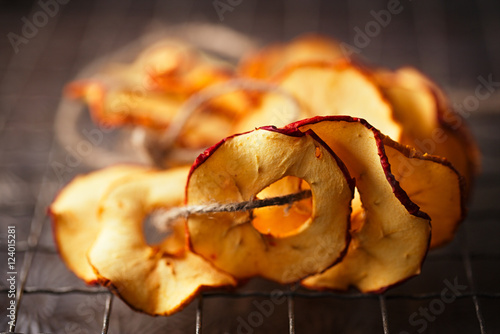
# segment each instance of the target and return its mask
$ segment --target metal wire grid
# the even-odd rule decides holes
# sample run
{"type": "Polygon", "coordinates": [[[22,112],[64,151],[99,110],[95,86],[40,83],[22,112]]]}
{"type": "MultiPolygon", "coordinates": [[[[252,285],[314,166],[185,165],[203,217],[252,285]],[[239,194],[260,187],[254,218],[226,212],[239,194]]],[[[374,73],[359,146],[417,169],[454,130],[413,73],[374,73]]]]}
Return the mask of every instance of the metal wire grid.
{"type": "MultiPolygon", "coordinates": [[[[23,296],[29,294],[66,295],[69,294],[106,295],[101,332],[108,333],[114,296],[102,288],[86,288],[64,287],[50,289],[26,286],[36,254],[54,252],[52,248],[47,248],[40,244],[43,229],[47,221],[45,210],[51,195],[49,190],[54,186],[48,163],[57,152],[57,146],[53,144],[47,160],[42,182],[33,212],[30,232],[26,243],[18,243],[17,252],[24,254],[23,266],[20,272],[16,299],[18,308],[23,306],[23,296]]],[[[304,291],[292,286],[284,291],[287,301],[288,333],[296,333],[296,323],[295,302],[299,299],[327,298],[343,300],[378,300],[383,333],[389,333],[391,319],[388,311],[387,302],[394,299],[415,300],[428,300],[440,297],[440,292],[424,293],[396,293],[377,296],[353,293],[345,294],[326,292],[314,292],[304,291]]],[[[56,15],[51,22],[40,34],[36,42],[41,44],[30,53],[29,57],[15,58],[4,67],[3,88],[15,77],[19,77],[19,64],[26,69],[22,74],[25,88],[36,73],[36,69],[42,65],[42,55],[46,53],[49,43],[55,32],[60,15],[56,15]]],[[[458,299],[469,299],[473,302],[478,331],[483,334],[488,333],[488,324],[485,320],[480,300],[486,298],[496,300],[500,299],[500,293],[477,291],[475,283],[475,278],[466,233],[459,233],[459,246],[462,250],[460,256],[466,275],[469,291],[457,296],[458,299]]],[[[211,298],[271,298],[269,292],[255,291],[238,291],[234,292],[203,292],[198,299],[195,320],[195,333],[202,333],[203,325],[204,303],[211,298]]],[[[421,67],[434,73],[436,59],[424,56],[435,52],[435,49],[429,49],[429,44],[425,42],[435,30],[427,24],[418,33],[418,49],[421,56],[421,67]]],[[[121,13],[116,13],[112,19],[115,26],[113,32],[107,36],[107,42],[112,40],[125,42],[134,32],[129,31],[127,36],[120,36],[120,26],[125,28],[125,13],[135,10],[133,4],[129,2],[121,7],[121,13]]],[[[95,18],[105,5],[96,2],[94,12],[88,16],[84,29],[80,32],[82,44],[86,41],[86,36],[95,37],[103,27],[95,26],[95,18]]],[[[489,25],[497,24],[495,20],[485,19],[485,43],[492,66],[498,66],[498,63],[493,61],[494,39],[489,25]]],[[[245,24],[254,25],[259,7],[262,3],[253,2],[246,10],[249,15],[239,21],[240,27],[245,24]]],[[[86,59],[75,52],[71,61],[66,63],[68,73],[75,73],[86,59]]],[[[295,14],[284,15],[284,35],[295,34],[296,27],[292,22],[295,14]]],[[[195,2],[180,5],[176,10],[183,11],[182,17],[188,17],[194,10],[195,2]]],[[[437,61],[442,69],[441,75],[445,82],[449,75],[446,57],[442,56],[437,61]]],[[[8,110],[0,124],[3,136],[9,120],[12,116],[12,111],[8,110]]],[[[491,15],[487,2],[477,1],[484,17],[491,15]]],[[[2,93],[8,96],[12,105],[18,104],[22,94],[2,93]]],[[[95,55],[111,50],[115,45],[111,44],[101,44],[101,49],[95,51],[95,55]]],[[[325,5],[317,1],[311,3],[313,13],[321,15],[320,7],[325,5]]],[[[349,8],[349,18],[356,22],[359,11],[354,8],[349,8]]],[[[419,10],[415,10],[413,15],[420,16],[428,15],[424,7],[419,10]]],[[[433,36],[435,44],[444,43],[443,35],[433,36]]],[[[149,7],[161,12],[164,5],[159,2],[149,7]]],[[[310,17],[311,30],[322,20],[310,17]]],[[[433,24],[439,24],[442,18],[434,16],[433,24]]],[[[432,13],[436,15],[444,15],[442,9],[432,13]]],[[[498,173],[489,176],[494,180],[498,180],[498,173]]],[[[300,5],[291,5],[292,9],[300,10],[300,5]]],[[[7,331],[15,333],[15,327],[11,326],[7,331]]],[[[1,288],[0,293],[7,293],[7,288],[1,288]]],[[[416,17],[415,22],[422,22],[421,17],[416,17]]],[[[113,3],[107,6],[115,8],[113,3]]],[[[83,48],[81,44],[76,50],[83,48]]],[[[497,67],[495,73],[499,73],[497,67]]]]}
{"type": "MultiPolygon", "coordinates": [[[[395,294],[387,296],[381,295],[369,295],[357,293],[346,294],[342,294],[330,292],[311,292],[297,291],[292,287],[287,291],[282,292],[287,298],[288,333],[292,334],[296,333],[295,326],[295,320],[294,301],[298,298],[325,298],[348,299],[373,299],[378,300],[380,307],[380,316],[382,320],[384,334],[390,333],[389,328],[389,318],[385,300],[396,299],[428,300],[442,297],[440,292],[421,294],[395,294]]],[[[18,296],[18,300],[22,299],[23,294],[50,294],[54,295],[71,294],[84,294],[88,295],[105,294],[106,298],[104,311],[102,317],[102,326],[101,333],[104,334],[108,333],[110,319],[112,315],[113,294],[102,288],[81,288],[65,287],[49,289],[37,288],[22,288],[25,283],[30,264],[24,264],[21,274],[22,280],[18,296]]],[[[456,298],[465,299],[471,298],[474,304],[477,322],[480,333],[487,333],[485,323],[478,300],[478,298],[491,298],[496,299],[500,298],[500,293],[486,293],[476,292],[474,287],[473,274],[470,261],[470,255],[467,250],[464,250],[463,261],[467,273],[468,283],[472,288],[470,292],[464,293],[456,298]]],[[[208,298],[253,298],[258,297],[271,298],[271,294],[266,292],[256,291],[251,291],[247,292],[209,292],[203,293],[198,297],[195,322],[195,334],[202,334],[203,312],[203,301],[208,298]]],[[[34,254],[35,250],[32,249],[25,251],[29,254],[34,254]]],[[[32,236],[36,238],[37,229],[34,229],[32,236]]],[[[10,327],[9,332],[15,332],[15,327],[10,327]]],[[[1,292],[7,293],[4,288],[1,292]]],[[[36,244],[32,247],[36,248],[36,244]]]]}
{"type": "MultiPolygon", "coordinates": [[[[102,318],[102,334],[108,333],[110,319],[112,315],[112,306],[114,296],[105,289],[99,288],[80,288],[66,287],[47,289],[34,287],[30,288],[25,287],[26,281],[32,261],[36,251],[44,219],[40,219],[34,224],[29,240],[27,249],[22,251],[26,253],[21,275],[21,279],[17,297],[18,305],[24,294],[51,294],[55,295],[70,294],[84,294],[91,295],[102,294],[106,295],[105,307],[102,318]]],[[[382,295],[369,295],[357,293],[343,294],[328,292],[313,292],[295,291],[294,286],[283,292],[287,298],[288,332],[291,334],[295,333],[295,320],[294,301],[298,298],[326,298],[349,299],[378,299],[380,307],[380,314],[382,321],[384,334],[389,334],[389,318],[386,303],[387,299],[407,299],[422,300],[440,298],[440,292],[421,294],[395,294],[386,296],[382,295]]],[[[462,294],[456,298],[469,298],[473,300],[478,326],[481,334],[487,333],[485,324],[478,298],[491,298],[496,299],[500,298],[500,293],[485,293],[477,292],[475,288],[469,250],[463,245],[462,261],[466,271],[468,283],[472,291],[462,294]]],[[[249,291],[245,292],[210,292],[202,293],[198,298],[195,322],[196,326],[195,333],[202,334],[203,301],[208,298],[253,298],[257,297],[272,298],[270,293],[258,291],[249,291]]],[[[15,332],[15,327],[10,327],[9,332],[15,332]]],[[[7,293],[6,288],[0,292],[7,293]]]]}

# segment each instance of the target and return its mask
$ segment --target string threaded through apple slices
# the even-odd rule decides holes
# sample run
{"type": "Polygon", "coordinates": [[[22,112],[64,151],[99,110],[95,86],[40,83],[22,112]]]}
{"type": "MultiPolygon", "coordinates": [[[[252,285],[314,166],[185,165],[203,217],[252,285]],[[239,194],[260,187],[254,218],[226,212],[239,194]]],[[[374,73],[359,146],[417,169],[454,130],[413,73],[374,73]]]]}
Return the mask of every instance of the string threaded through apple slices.
{"type": "MultiPolygon", "coordinates": [[[[312,195],[312,208],[310,218],[296,230],[278,237],[260,232],[252,225],[252,212],[221,212],[190,215],[187,221],[191,249],[211,262],[218,268],[240,279],[255,276],[260,276],[283,283],[290,283],[312,274],[320,273],[341,259],[349,242],[348,230],[354,184],[343,164],[337,157],[312,131],[305,133],[295,130],[285,130],[272,127],[267,127],[226,138],[200,156],[193,165],[186,188],[186,205],[221,205],[252,200],[266,187],[287,176],[295,176],[305,181],[310,187],[312,195]]],[[[279,221],[281,217],[273,217],[279,221]]]]}
{"type": "Polygon", "coordinates": [[[161,231],[167,230],[170,223],[180,218],[187,218],[191,215],[198,214],[203,214],[223,212],[238,212],[249,211],[255,209],[273,206],[279,206],[289,204],[312,197],[312,192],[309,190],[304,190],[300,192],[287,195],[252,200],[225,204],[221,204],[217,203],[204,205],[195,205],[172,208],[166,211],[162,210],[156,213],[154,224],[157,229],[161,231]]]}

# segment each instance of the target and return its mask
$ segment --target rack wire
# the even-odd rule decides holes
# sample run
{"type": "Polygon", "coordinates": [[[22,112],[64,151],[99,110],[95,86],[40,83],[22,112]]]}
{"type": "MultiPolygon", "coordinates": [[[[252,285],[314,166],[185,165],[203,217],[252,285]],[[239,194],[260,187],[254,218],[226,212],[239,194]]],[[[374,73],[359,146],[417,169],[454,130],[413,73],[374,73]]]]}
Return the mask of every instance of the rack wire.
{"type": "MultiPolygon", "coordinates": [[[[2,54],[0,71],[2,75],[0,133],[0,169],[2,175],[21,174],[2,195],[17,194],[10,191],[23,183],[35,184],[34,175],[42,180],[34,200],[23,192],[11,201],[0,200],[1,215],[6,216],[27,215],[31,217],[29,235],[17,243],[17,254],[23,260],[17,283],[16,315],[25,307],[25,297],[31,295],[65,296],[70,295],[104,296],[103,310],[100,315],[101,334],[109,333],[115,298],[107,289],[72,285],[47,288],[27,285],[38,254],[55,254],[54,246],[43,242],[49,224],[45,209],[61,183],[55,180],[50,163],[59,157],[62,150],[55,142],[51,128],[51,122],[62,84],[70,80],[86,62],[125,44],[142,33],[151,21],[167,19],[172,22],[206,19],[203,13],[211,13],[208,20],[218,20],[211,2],[183,1],[162,2],[146,1],[139,5],[130,1],[82,2],[74,1],[60,6],[58,11],[27,45],[20,45],[21,51],[2,54]],[[23,140],[13,131],[7,131],[13,126],[30,132],[41,125],[51,136],[49,148],[34,150],[24,146],[20,154],[12,141],[23,140]],[[42,75],[59,75],[44,90],[42,75]],[[35,112],[44,113],[34,122],[24,121],[35,112]],[[66,50],[57,58],[61,46],[66,50]]],[[[403,3],[406,10],[401,13],[413,22],[413,31],[398,32],[397,27],[389,28],[371,41],[370,47],[363,51],[370,59],[391,65],[400,65],[403,60],[389,56],[395,49],[386,50],[385,46],[400,42],[408,32],[417,45],[405,45],[418,53],[402,52],[415,58],[413,63],[445,85],[456,82],[458,69],[474,79],[479,75],[500,77],[498,55],[494,30],[498,25],[498,7],[488,1],[478,0],[467,4],[458,3],[456,10],[473,14],[475,19],[469,40],[480,53],[468,50],[466,59],[475,59],[474,63],[467,67],[451,58],[449,54],[463,49],[452,46],[460,29],[447,12],[451,5],[448,1],[403,3]]],[[[493,201],[500,185],[499,163],[493,149],[499,138],[494,129],[500,120],[497,94],[469,119],[485,155],[484,173],[478,181],[477,198],[467,220],[461,228],[454,243],[429,255],[429,262],[453,261],[462,265],[468,289],[456,296],[456,300],[472,303],[468,310],[474,314],[472,323],[466,327],[482,334],[500,331],[500,321],[493,315],[500,306],[500,292],[481,281],[476,264],[487,259],[499,268],[500,254],[492,241],[500,231],[497,226],[482,230],[479,239],[471,240],[469,233],[477,230],[481,224],[495,219],[499,212],[493,201]],[[477,247],[482,241],[490,247],[477,247]]],[[[305,5],[299,1],[284,2],[246,1],[226,13],[226,20],[222,23],[265,40],[290,38],[299,31],[316,30],[331,34],[347,41],[353,40],[353,28],[371,20],[370,11],[386,8],[387,2],[363,1],[335,6],[320,0],[305,5]]],[[[425,285],[425,278],[409,287],[401,287],[382,295],[369,295],[353,292],[343,293],[307,291],[295,286],[283,286],[279,289],[286,298],[287,331],[291,334],[299,333],[303,320],[297,310],[302,300],[324,300],[373,302],[378,304],[380,327],[372,330],[386,334],[399,332],[394,323],[408,323],[407,319],[397,319],[403,314],[390,305],[394,301],[408,303],[414,302],[427,304],[441,297],[440,285],[418,292],[425,285]]],[[[235,291],[214,291],[202,293],[195,302],[194,331],[198,334],[203,332],[207,310],[205,306],[211,299],[240,300],[273,297],[268,291],[239,289],[235,291]]],[[[1,14],[1,32],[21,31],[20,18],[24,16],[30,18],[41,10],[37,2],[21,4],[1,14]]],[[[491,281],[499,281],[500,272],[493,270],[491,281]]],[[[461,101],[460,88],[451,92],[461,101]]],[[[1,285],[0,294],[5,296],[9,289],[1,285]]],[[[0,329],[13,334],[15,326],[0,329]]],[[[431,276],[426,283],[435,284],[436,276],[431,276]]],[[[465,86],[474,88],[477,82],[467,82],[465,86]]],[[[1,252],[6,252],[3,238],[0,244],[1,252]]],[[[11,45],[4,41],[5,50],[11,50],[11,45]]],[[[442,280],[450,277],[437,276],[442,280]]]]}

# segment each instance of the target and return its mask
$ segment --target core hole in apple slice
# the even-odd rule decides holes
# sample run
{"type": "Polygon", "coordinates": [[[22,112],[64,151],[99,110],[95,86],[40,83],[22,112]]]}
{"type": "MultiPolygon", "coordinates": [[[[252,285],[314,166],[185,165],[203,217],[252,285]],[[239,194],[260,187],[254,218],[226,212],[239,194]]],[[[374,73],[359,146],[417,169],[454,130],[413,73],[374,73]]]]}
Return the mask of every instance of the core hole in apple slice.
{"type": "MultiPolygon", "coordinates": [[[[270,206],[259,208],[254,210],[252,224],[260,233],[270,235],[277,238],[294,235],[300,231],[303,225],[310,221],[312,210],[312,198],[310,197],[291,203],[278,206],[270,206]]],[[[286,176],[275,182],[270,185],[257,194],[257,199],[262,199],[280,196],[290,195],[301,191],[310,189],[309,184],[302,179],[294,176],[286,176]]]]}

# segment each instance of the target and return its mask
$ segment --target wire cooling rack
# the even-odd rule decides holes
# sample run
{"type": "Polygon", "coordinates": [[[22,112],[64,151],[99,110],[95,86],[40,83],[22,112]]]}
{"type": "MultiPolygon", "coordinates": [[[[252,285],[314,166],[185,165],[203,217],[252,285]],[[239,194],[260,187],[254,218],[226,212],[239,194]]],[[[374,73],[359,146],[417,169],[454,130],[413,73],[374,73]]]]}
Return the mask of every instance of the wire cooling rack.
{"type": "MultiPolygon", "coordinates": [[[[500,110],[497,86],[493,85],[491,97],[470,110],[467,119],[483,151],[483,173],[478,179],[473,202],[469,214],[452,243],[429,254],[421,275],[381,295],[308,291],[296,286],[281,286],[254,280],[235,291],[205,291],[188,308],[172,318],[153,318],[137,315],[106,290],[82,285],[63,267],[53,245],[46,209],[58,189],[75,175],[90,169],[75,160],[57,173],[53,162],[64,162],[68,156],[67,149],[56,142],[53,125],[62,87],[90,62],[130,43],[157,23],[180,24],[198,21],[226,26],[263,41],[285,40],[305,31],[320,31],[355,45],[356,28],[364,29],[374,18],[372,11],[378,12],[388,6],[388,2],[358,1],[335,4],[325,1],[222,1],[231,7],[221,17],[212,2],[182,1],[98,1],[82,2],[72,0],[53,6],[45,23],[39,2],[0,3],[0,25],[2,36],[14,33],[22,36],[24,20],[40,20],[36,34],[14,47],[8,38],[1,39],[0,70],[2,80],[0,94],[0,249],[2,273],[7,262],[7,226],[16,225],[16,327],[8,325],[5,309],[9,302],[9,286],[3,278],[0,287],[1,312],[0,331],[31,333],[51,332],[64,333],[154,333],[158,332],[233,333],[312,333],[327,332],[396,333],[417,332],[500,333],[500,320],[497,315],[500,308],[500,250],[497,241],[500,231],[496,199],[500,193],[500,160],[496,150],[499,138],[500,110]],[[274,303],[272,315],[256,308],[279,295],[280,303],[274,303]],[[444,302],[442,291],[453,284],[457,291],[452,302],[444,302]]],[[[479,77],[495,82],[500,80],[499,58],[495,32],[500,31],[498,5],[487,1],[456,2],[446,1],[424,2],[400,1],[403,10],[391,18],[391,22],[360,49],[362,55],[376,62],[392,67],[411,64],[421,69],[449,89],[453,99],[462,107],[479,83],[479,77]]],[[[216,45],[217,35],[207,39],[216,45]]]]}

